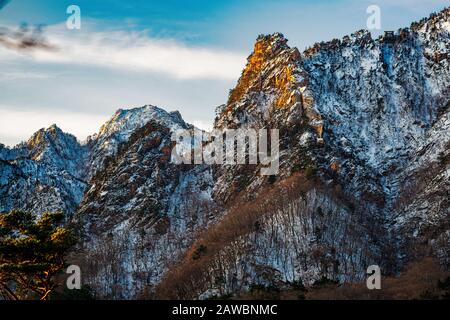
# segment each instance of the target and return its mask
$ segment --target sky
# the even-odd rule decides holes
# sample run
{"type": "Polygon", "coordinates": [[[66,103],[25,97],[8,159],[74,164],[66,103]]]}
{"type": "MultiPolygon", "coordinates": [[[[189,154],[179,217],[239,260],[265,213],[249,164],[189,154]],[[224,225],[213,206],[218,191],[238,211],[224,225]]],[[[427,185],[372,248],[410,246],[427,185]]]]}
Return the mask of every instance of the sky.
{"type": "Polygon", "coordinates": [[[102,124],[109,119],[116,110],[152,104],[170,111],[179,110],[186,121],[204,129],[211,128],[215,113],[215,107],[226,102],[229,90],[235,86],[258,35],[280,32],[289,40],[289,45],[303,49],[317,42],[338,38],[366,27],[368,18],[367,7],[377,4],[381,10],[381,30],[374,31],[374,37],[386,30],[396,30],[450,5],[450,0],[247,0],[182,0],[130,0],[126,1],[116,0],[58,0],[0,0],[0,27],[16,30],[25,22],[31,27],[42,25],[44,41],[56,49],[31,48],[26,51],[0,45],[0,143],[11,146],[28,139],[35,131],[55,123],[65,131],[74,134],[80,141],[97,132],[102,124]],[[69,5],[77,5],[81,11],[81,29],[67,29],[66,22],[70,15],[66,12],[69,5]]]}

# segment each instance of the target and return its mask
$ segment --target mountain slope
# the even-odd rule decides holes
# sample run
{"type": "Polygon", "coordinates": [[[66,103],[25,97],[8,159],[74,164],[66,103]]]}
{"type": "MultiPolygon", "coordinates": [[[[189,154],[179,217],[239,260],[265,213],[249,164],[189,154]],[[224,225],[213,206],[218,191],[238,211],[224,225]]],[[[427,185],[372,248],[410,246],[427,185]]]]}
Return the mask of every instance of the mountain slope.
{"type": "MultiPolygon", "coordinates": [[[[237,85],[231,92],[228,104],[218,109],[217,128],[276,128],[280,130],[280,180],[297,172],[305,179],[313,168],[318,170],[315,184],[294,197],[276,199],[281,205],[267,210],[251,208],[268,218],[252,221],[258,224],[258,232],[251,229],[219,245],[214,245],[198,262],[195,254],[198,248],[209,247],[215,230],[206,231],[185,256],[182,264],[173,268],[159,286],[161,297],[182,298],[207,297],[245,291],[253,286],[278,287],[301,280],[309,285],[323,277],[339,281],[355,281],[364,277],[367,265],[380,264],[384,274],[395,274],[409,261],[431,254],[437,255],[448,269],[449,228],[448,181],[448,126],[450,73],[449,66],[449,26],[450,13],[449,9],[402,30],[392,38],[372,39],[368,32],[361,31],[343,39],[315,45],[301,54],[287,46],[285,38],[280,34],[260,36],[237,85]],[[286,238],[287,230],[296,230],[286,238]]],[[[240,195],[257,202],[266,197],[266,188],[274,181],[258,176],[256,167],[216,167],[215,198],[226,204],[240,195]]],[[[223,219],[217,228],[229,229],[232,222],[223,219]]],[[[232,207],[244,216],[252,214],[232,207]]]]}
{"type": "Polygon", "coordinates": [[[429,255],[436,255],[444,267],[449,269],[450,225],[449,219],[450,81],[450,8],[390,35],[372,40],[370,33],[362,30],[340,40],[317,44],[301,53],[295,48],[290,48],[282,34],[259,36],[245,68],[227,103],[217,109],[215,129],[278,129],[280,138],[279,175],[261,176],[261,165],[176,165],[169,160],[174,146],[171,135],[175,129],[194,129],[176,112],[169,113],[153,106],[117,111],[106,124],[83,144],[54,126],[38,131],[29,141],[11,149],[0,146],[0,212],[20,208],[40,213],[46,210],[65,210],[83,230],[83,238],[70,260],[82,267],[85,282],[102,298],[203,298],[244,293],[254,288],[285,288],[313,284],[318,281],[354,282],[365,278],[368,265],[380,265],[384,275],[396,275],[408,262],[429,255]]]}
{"type": "Polygon", "coordinates": [[[101,296],[113,298],[133,298],[148,284],[157,283],[168,266],[175,262],[179,253],[183,252],[199,230],[207,226],[214,217],[214,205],[211,198],[212,178],[211,168],[204,166],[177,165],[171,162],[172,144],[171,135],[174,130],[194,128],[184,122],[178,113],[168,113],[156,107],[148,106],[129,110],[119,110],[88,144],[91,150],[90,159],[91,165],[89,187],[79,208],[76,219],[84,229],[85,237],[81,264],[88,269],[87,281],[91,282],[101,296]]]}

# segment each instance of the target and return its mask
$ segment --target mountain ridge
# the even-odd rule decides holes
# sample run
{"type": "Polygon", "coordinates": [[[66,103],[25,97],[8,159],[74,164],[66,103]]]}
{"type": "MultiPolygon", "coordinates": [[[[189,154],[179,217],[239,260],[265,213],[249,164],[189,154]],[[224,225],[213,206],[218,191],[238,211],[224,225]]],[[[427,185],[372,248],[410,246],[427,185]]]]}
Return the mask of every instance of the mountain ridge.
{"type": "Polygon", "coordinates": [[[129,110],[119,109],[99,131],[81,144],[72,136],[53,126],[35,133],[31,139],[15,148],[0,147],[0,213],[16,207],[40,213],[46,210],[64,210],[80,224],[84,237],[73,260],[84,269],[86,282],[105,298],[166,297],[198,299],[245,292],[253,286],[282,287],[300,281],[308,286],[323,278],[342,283],[362,280],[369,264],[379,264],[386,274],[395,275],[410,261],[433,253],[448,269],[450,236],[449,218],[450,108],[450,8],[399,31],[393,39],[372,39],[367,31],[357,32],[340,40],[317,44],[303,52],[289,47],[282,33],[259,36],[248,62],[227,103],[217,109],[214,128],[277,128],[280,132],[280,174],[268,178],[259,175],[259,165],[175,165],[169,161],[173,145],[170,134],[174,129],[194,129],[176,112],[169,113],[153,105],[129,110]],[[276,196],[266,210],[265,193],[276,196]],[[228,241],[217,241],[217,234],[223,234],[228,241]]]}

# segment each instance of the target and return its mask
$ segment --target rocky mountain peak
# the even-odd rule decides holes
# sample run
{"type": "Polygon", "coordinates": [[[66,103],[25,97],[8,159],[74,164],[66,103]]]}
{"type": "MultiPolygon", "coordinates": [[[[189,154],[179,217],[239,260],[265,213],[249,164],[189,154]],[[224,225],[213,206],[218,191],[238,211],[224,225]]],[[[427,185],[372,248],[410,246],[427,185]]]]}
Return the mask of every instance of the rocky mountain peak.
{"type": "Polygon", "coordinates": [[[55,124],[54,124],[49,127],[40,129],[25,143],[28,150],[28,157],[33,160],[41,162],[64,170],[68,170],[72,174],[77,176],[80,170],[80,163],[84,162],[85,155],[84,148],[77,140],[75,136],[64,132],[55,124]]]}
{"type": "Polygon", "coordinates": [[[47,211],[63,210],[69,215],[73,214],[83,195],[85,184],[83,180],[84,170],[84,165],[86,158],[86,148],[78,143],[77,139],[73,135],[63,132],[57,125],[52,126],[38,130],[28,141],[20,144],[14,148],[5,148],[0,155],[1,162],[0,167],[0,212],[7,211],[14,208],[28,210],[37,214],[47,211]]]}
{"type": "Polygon", "coordinates": [[[88,145],[90,149],[90,160],[91,164],[89,170],[88,177],[92,177],[95,173],[103,168],[103,163],[106,158],[115,155],[120,145],[128,141],[132,134],[144,126],[151,121],[171,131],[178,129],[187,128],[188,126],[181,117],[178,111],[172,112],[168,112],[158,107],[150,105],[126,110],[122,109],[117,110],[113,116],[100,128],[99,133],[88,138],[88,145]]]}
{"type": "Polygon", "coordinates": [[[33,135],[28,141],[27,143],[30,148],[36,147],[36,146],[49,143],[54,142],[60,138],[64,135],[63,131],[55,124],[54,124],[47,128],[42,128],[35,133],[33,135]]]}
{"type": "Polygon", "coordinates": [[[250,57],[250,62],[254,61],[257,62],[258,58],[262,59],[265,58],[266,60],[272,58],[277,55],[280,51],[290,49],[287,43],[288,41],[283,34],[279,33],[276,33],[268,35],[259,35],[254,46],[254,51],[250,57]]]}
{"type": "Polygon", "coordinates": [[[123,135],[122,138],[126,138],[128,134],[141,127],[149,121],[152,120],[171,128],[178,128],[186,125],[177,112],[170,113],[158,107],[150,105],[147,105],[142,107],[124,110],[122,109],[117,110],[110,120],[103,125],[95,138],[100,139],[104,137],[109,137],[119,132],[123,135]]]}
{"type": "Polygon", "coordinates": [[[260,127],[271,118],[277,118],[279,113],[297,113],[297,118],[304,104],[311,105],[310,96],[306,91],[308,80],[301,66],[301,54],[297,48],[290,48],[287,44],[287,40],[280,32],[270,35],[260,35],[256,41],[253,52],[248,58],[247,64],[235,88],[231,90],[227,105],[218,109],[215,127],[239,127],[241,123],[249,126],[260,127]]]}
{"type": "Polygon", "coordinates": [[[239,101],[245,93],[252,89],[262,89],[264,81],[267,77],[266,73],[274,68],[279,67],[283,64],[285,69],[284,73],[273,79],[271,85],[275,87],[281,87],[292,79],[293,73],[291,63],[295,63],[300,57],[299,51],[295,48],[291,49],[287,44],[287,40],[281,33],[276,33],[272,35],[260,35],[255,44],[253,53],[248,58],[247,64],[235,89],[232,90],[229,98],[228,105],[232,105],[239,101]]]}
{"type": "MultiPolygon", "coordinates": [[[[448,30],[450,22],[449,8],[412,25],[412,29],[401,29],[391,37],[385,36],[373,40],[369,31],[362,30],[342,38],[316,44],[301,55],[288,47],[284,38],[279,36],[260,36],[237,85],[232,91],[227,105],[217,109],[216,127],[222,128],[247,127],[270,127],[280,129],[280,175],[297,170],[306,172],[309,166],[314,165],[328,182],[335,181],[345,186],[344,192],[349,199],[356,199],[355,208],[373,216],[380,221],[390,223],[396,214],[393,208],[401,201],[406,202],[404,194],[411,192],[405,184],[405,176],[421,185],[406,168],[413,167],[418,171],[417,163],[431,163],[421,159],[426,149],[431,148],[433,154],[440,154],[444,161],[431,160],[436,172],[443,176],[449,173],[445,166],[445,151],[450,135],[438,136],[435,132],[445,132],[447,122],[443,120],[449,112],[450,99],[449,44],[450,34],[448,30]]],[[[230,185],[239,184],[239,190],[250,193],[246,186],[260,186],[261,179],[235,168],[219,171],[220,182],[215,187],[216,197],[226,199],[230,198],[230,185]],[[245,182],[241,182],[244,175],[250,176],[245,182]]],[[[419,204],[413,203],[414,211],[421,214],[411,214],[407,221],[400,219],[403,224],[415,229],[410,223],[416,219],[424,219],[424,225],[436,223],[425,217],[423,211],[418,210],[419,204]]],[[[388,239],[391,226],[378,224],[380,229],[386,228],[386,242],[393,244],[396,240],[388,239]]],[[[443,209],[436,209],[438,220],[445,221],[443,209]]],[[[448,188],[437,183],[431,190],[448,188]]],[[[445,239],[445,235],[440,233],[439,238],[445,239]]]]}

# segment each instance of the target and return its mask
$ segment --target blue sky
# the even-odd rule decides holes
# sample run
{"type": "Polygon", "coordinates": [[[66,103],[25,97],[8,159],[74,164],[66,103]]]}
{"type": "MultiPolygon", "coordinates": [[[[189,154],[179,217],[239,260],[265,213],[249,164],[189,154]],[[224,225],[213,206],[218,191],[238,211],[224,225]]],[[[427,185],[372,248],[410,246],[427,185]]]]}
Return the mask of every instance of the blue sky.
{"type": "Polygon", "coordinates": [[[16,27],[23,22],[33,25],[46,24],[45,33],[49,41],[61,48],[58,53],[38,52],[20,52],[0,47],[0,142],[11,145],[26,139],[37,129],[56,123],[64,130],[73,133],[80,139],[97,132],[101,124],[119,108],[129,108],[149,104],[157,105],[169,110],[179,110],[187,121],[206,128],[212,124],[215,106],[226,102],[228,92],[235,84],[258,34],[281,32],[289,39],[289,44],[303,49],[315,42],[340,37],[366,27],[367,7],[373,4],[380,5],[382,30],[395,30],[450,5],[450,0],[337,0],[333,1],[277,0],[180,1],[176,0],[155,1],[85,0],[60,1],[49,0],[13,0],[0,11],[0,26],[16,27]],[[71,3],[81,7],[82,30],[65,29],[66,9],[71,3]]]}

